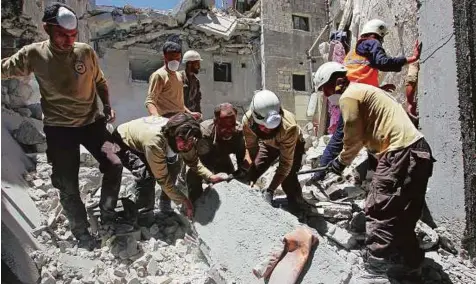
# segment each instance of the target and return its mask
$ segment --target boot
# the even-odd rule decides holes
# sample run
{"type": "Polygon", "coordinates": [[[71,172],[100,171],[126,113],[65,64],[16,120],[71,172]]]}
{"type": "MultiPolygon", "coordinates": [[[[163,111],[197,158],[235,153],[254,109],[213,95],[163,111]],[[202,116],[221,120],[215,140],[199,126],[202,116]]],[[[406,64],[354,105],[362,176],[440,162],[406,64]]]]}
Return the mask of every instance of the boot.
{"type": "Polygon", "coordinates": [[[78,241],[78,248],[83,248],[89,251],[93,251],[97,246],[97,242],[96,241],[87,230],[86,231],[77,236],[75,236],[78,241]]]}
{"type": "Polygon", "coordinates": [[[138,220],[138,225],[142,227],[151,227],[155,222],[155,216],[153,210],[144,210],[143,212],[139,211],[138,220]]]}
{"type": "Polygon", "coordinates": [[[172,206],[171,205],[171,201],[170,199],[166,200],[160,199],[159,202],[159,206],[158,206],[160,211],[164,213],[173,212],[172,206]]]}

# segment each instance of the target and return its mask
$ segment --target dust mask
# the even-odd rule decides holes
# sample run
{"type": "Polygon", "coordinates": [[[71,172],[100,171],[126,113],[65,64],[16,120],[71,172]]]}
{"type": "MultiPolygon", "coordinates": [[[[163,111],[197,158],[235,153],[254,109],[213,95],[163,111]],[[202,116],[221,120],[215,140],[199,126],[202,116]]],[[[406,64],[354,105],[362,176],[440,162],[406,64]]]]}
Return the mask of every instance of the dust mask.
{"type": "Polygon", "coordinates": [[[176,71],[178,70],[180,63],[179,61],[175,60],[171,61],[170,60],[167,64],[168,69],[175,72],[176,71]]]}
{"type": "Polygon", "coordinates": [[[334,94],[328,97],[327,98],[330,104],[334,106],[339,106],[339,100],[341,96],[340,94],[334,94]]]}

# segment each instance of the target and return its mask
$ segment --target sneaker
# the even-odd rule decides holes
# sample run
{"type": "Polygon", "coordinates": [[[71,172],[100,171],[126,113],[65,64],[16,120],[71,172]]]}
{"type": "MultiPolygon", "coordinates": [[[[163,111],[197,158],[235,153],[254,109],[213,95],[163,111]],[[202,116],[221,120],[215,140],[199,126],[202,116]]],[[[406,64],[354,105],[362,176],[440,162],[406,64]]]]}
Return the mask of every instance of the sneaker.
{"type": "Polygon", "coordinates": [[[173,210],[171,205],[171,201],[170,200],[164,201],[165,200],[160,200],[158,206],[160,211],[165,213],[168,212],[172,212],[173,210]]]}
{"type": "Polygon", "coordinates": [[[96,248],[97,244],[96,240],[88,233],[90,232],[87,232],[77,237],[78,243],[78,248],[83,248],[89,251],[93,251],[96,248]]]}

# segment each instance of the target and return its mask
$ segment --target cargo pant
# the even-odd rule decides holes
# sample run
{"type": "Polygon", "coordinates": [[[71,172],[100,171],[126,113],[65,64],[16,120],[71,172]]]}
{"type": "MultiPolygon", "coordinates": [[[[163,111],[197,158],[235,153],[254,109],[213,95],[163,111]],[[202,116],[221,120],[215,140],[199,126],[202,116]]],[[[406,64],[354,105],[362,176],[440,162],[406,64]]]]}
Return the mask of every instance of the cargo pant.
{"type": "Polygon", "coordinates": [[[72,233],[77,238],[86,233],[89,226],[86,210],[80,196],[78,175],[80,166],[80,145],[83,145],[94,157],[99,163],[99,169],[103,173],[100,203],[101,217],[102,223],[114,222],[117,216],[115,210],[117,203],[120,188],[123,165],[116,154],[118,147],[112,142],[112,138],[106,127],[105,119],[100,119],[93,123],[80,127],[70,127],[44,126],[47,144],[47,156],[52,165],[52,176],[51,174],[52,185],[60,191],[60,201],[63,207],[65,214],[69,221],[72,233]]]}
{"type": "MultiPolygon", "coordinates": [[[[219,155],[216,151],[212,151],[204,156],[200,156],[200,159],[204,166],[214,173],[218,173],[222,172],[230,174],[234,173],[234,166],[231,160],[229,155],[224,153],[220,154],[219,155]]],[[[191,170],[187,170],[186,177],[187,185],[189,192],[189,198],[193,204],[199,198],[203,192],[202,183],[203,179],[199,176],[197,172],[191,170]]]]}
{"type": "Polygon", "coordinates": [[[430,147],[423,137],[413,144],[403,149],[387,152],[380,158],[370,187],[370,191],[365,201],[366,225],[366,245],[369,251],[373,256],[386,258],[392,254],[397,253],[401,255],[408,266],[415,268],[419,266],[424,258],[424,253],[419,247],[419,243],[414,230],[417,222],[421,215],[424,204],[428,180],[432,174],[434,160],[432,156],[430,147]]]}
{"type": "MultiPolygon", "coordinates": [[[[286,193],[289,204],[302,201],[302,189],[299,182],[297,174],[302,165],[302,157],[305,152],[305,142],[301,139],[299,139],[295,147],[293,163],[290,173],[288,175],[281,184],[282,189],[286,193]]],[[[263,143],[259,143],[259,150],[249,171],[249,177],[250,181],[255,182],[271,165],[275,161],[279,158],[280,153],[279,149],[268,146],[263,143]]]]}
{"type": "Polygon", "coordinates": [[[144,155],[129,148],[123,141],[119,133],[115,130],[112,135],[115,143],[121,148],[117,153],[124,167],[131,172],[135,179],[135,184],[136,198],[135,202],[140,214],[154,209],[155,199],[155,185],[156,181],[152,173],[144,155]]]}

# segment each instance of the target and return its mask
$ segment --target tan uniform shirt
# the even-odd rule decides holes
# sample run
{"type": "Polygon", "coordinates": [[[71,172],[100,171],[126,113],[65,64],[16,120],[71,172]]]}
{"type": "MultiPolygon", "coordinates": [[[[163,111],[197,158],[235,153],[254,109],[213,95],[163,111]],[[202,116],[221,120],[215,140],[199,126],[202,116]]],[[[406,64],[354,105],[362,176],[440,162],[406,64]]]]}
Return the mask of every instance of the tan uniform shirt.
{"type": "Polygon", "coordinates": [[[183,80],[181,72],[170,72],[166,70],[165,65],[152,74],[149,81],[149,88],[148,95],[145,102],[145,105],[152,104],[156,107],[159,115],[163,115],[171,113],[185,112],[183,89],[183,80]]]}
{"type": "MultiPolygon", "coordinates": [[[[286,177],[291,170],[294,158],[294,152],[298,139],[300,139],[302,135],[301,130],[296,121],[294,114],[286,110],[283,110],[284,114],[282,118],[282,122],[278,133],[274,138],[267,140],[263,140],[263,143],[272,147],[280,150],[279,165],[276,171],[276,175],[278,175],[286,177]]],[[[258,147],[259,138],[256,135],[251,129],[248,122],[248,117],[252,120],[252,114],[249,110],[243,118],[243,130],[246,148],[251,152],[256,151],[258,147]]]]}
{"type": "Polygon", "coordinates": [[[62,51],[57,49],[47,41],[31,44],[24,47],[11,57],[2,60],[2,79],[25,76],[34,73],[40,88],[42,109],[44,116],[44,125],[55,126],[78,127],[92,123],[102,116],[98,108],[97,88],[101,85],[105,85],[106,81],[99,65],[97,56],[92,47],[84,43],[75,43],[72,51],[62,51]]]}
{"type": "MultiPolygon", "coordinates": [[[[167,140],[163,134],[162,129],[168,121],[166,118],[153,116],[141,118],[119,125],[117,130],[125,144],[132,149],[145,155],[149,166],[154,176],[162,187],[166,194],[176,203],[182,203],[186,198],[182,193],[175,190],[174,183],[168,171],[166,155],[168,148],[167,140]]],[[[185,163],[191,170],[195,171],[203,178],[207,180],[213,175],[200,161],[196,150],[194,147],[191,151],[179,154],[185,163]]]]}
{"type": "Polygon", "coordinates": [[[416,129],[403,108],[392,96],[379,88],[365,84],[357,83],[351,83],[342,95],[339,101],[341,111],[344,121],[344,146],[342,151],[339,156],[340,161],[349,166],[364,145],[378,156],[388,151],[398,150],[407,147],[424,136],[416,129]]]}

